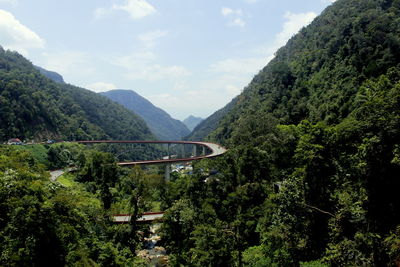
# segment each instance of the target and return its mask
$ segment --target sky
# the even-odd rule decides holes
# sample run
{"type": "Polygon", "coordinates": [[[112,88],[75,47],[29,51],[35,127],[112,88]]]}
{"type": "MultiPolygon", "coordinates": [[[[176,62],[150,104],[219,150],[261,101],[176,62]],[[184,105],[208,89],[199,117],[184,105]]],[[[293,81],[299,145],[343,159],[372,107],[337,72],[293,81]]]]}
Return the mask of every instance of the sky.
{"type": "Polygon", "coordinates": [[[99,92],[115,89],[130,89],[135,91],[169,113],[172,117],[182,120],[191,115],[205,118],[224,106],[234,97],[239,94],[251,80],[273,57],[275,51],[286,43],[288,39],[309,23],[335,0],[142,0],[0,0],[0,45],[7,49],[14,50],[22,54],[34,64],[62,75],[67,83],[99,92]]]}

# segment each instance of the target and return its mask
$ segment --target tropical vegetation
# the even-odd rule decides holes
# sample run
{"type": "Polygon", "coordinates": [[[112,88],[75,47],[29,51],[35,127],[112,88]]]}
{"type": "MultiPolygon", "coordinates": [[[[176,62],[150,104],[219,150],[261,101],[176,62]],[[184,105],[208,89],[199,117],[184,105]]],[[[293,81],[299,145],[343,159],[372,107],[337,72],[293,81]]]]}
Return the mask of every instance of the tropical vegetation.
{"type": "Polygon", "coordinates": [[[397,194],[400,184],[399,175],[400,108],[400,0],[337,0],[307,27],[303,29],[276,53],[275,57],[252,81],[236,99],[223,109],[225,114],[215,114],[211,124],[206,120],[195,129],[191,136],[207,135],[207,139],[225,144],[230,150],[224,157],[197,165],[198,174],[191,177],[183,177],[173,182],[179,189],[166,203],[167,207],[166,220],[163,226],[163,239],[175,263],[192,266],[243,266],[398,266],[400,262],[399,230],[400,224],[400,205],[397,194]]]}

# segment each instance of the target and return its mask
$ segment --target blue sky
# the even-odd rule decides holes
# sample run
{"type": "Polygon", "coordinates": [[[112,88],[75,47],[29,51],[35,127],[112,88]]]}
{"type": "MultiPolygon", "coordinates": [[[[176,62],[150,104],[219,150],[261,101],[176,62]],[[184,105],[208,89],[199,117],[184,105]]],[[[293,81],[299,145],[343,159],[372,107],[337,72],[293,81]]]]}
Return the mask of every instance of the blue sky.
{"type": "Polygon", "coordinates": [[[183,119],[190,115],[206,117],[225,105],[245,87],[256,73],[273,57],[274,52],[302,27],[310,23],[322,10],[333,2],[332,0],[213,0],[67,0],[0,0],[0,44],[5,48],[18,51],[35,64],[63,75],[66,82],[98,92],[114,89],[130,89],[134,90],[171,114],[174,118],[183,119]]]}

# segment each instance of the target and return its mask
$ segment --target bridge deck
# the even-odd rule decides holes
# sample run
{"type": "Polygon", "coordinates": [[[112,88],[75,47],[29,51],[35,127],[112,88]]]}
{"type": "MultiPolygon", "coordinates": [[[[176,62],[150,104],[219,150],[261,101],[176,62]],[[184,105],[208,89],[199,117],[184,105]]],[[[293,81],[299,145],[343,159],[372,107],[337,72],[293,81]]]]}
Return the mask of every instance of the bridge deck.
{"type": "Polygon", "coordinates": [[[196,156],[187,158],[171,159],[147,160],[143,161],[123,162],[117,163],[121,166],[128,166],[140,164],[142,165],[147,164],[175,163],[182,162],[197,160],[216,157],[224,154],[227,150],[223,147],[217,144],[209,142],[187,141],[133,141],[125,140],[121,141],[105,140],[98,140],[94,141],[76,141],[77,143],[86,144],[111,143],[109,144],[185,144],[200,145],[205,147],[212,151],[208,155],[196,156]]]}
{"type": "MultiPolygon", "coordinates": [[[[140,222],[151,222],[157,219],[161,219],[163,217],[164,213],[165,212],[146,212],[148,213],[144,213],[135,221],[140,222]]],[[[127,214],[120,214],[116,215],[113,215],[113,221],[116,223],[128,223],[131,219],[131,215],[127,214]]]]}

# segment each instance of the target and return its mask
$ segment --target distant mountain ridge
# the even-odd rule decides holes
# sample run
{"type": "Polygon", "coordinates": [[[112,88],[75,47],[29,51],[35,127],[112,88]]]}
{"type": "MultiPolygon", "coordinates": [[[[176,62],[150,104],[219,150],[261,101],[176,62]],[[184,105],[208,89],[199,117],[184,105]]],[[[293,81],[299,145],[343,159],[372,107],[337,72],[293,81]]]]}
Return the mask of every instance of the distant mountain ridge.
{"type": "Polygon", "coordinates": [[[61,75],[36,67],[30,62],[18,53],[5,50],[0,46],[0,142],[15,137],[25,140],[43,140],[50,139],[73,140],[109,139],[142,140],[155,138],[143,120],[132,112],[105,97],[85,89],[63,83],[61,75]],[[50,79],[46,78],[42,73],[46,74],[50,79]],[[58,82],[53,82],[55,78],[58,82]]]}
{"type": "Polygon", "coordinates": [[[181,121],[174,119],[165,111],[155,106],[149,101],[132,90],[117,89],[117,90],[99,93],[118,103],[142,117],[156,137],[161,140],[180,140],[191,132],[189,130],[181,121]]]}
{"type": "Polygon", "coordinates": [[[194,131],[193,130],[197,125],[203,121],[203,118],[197,117],[190,115],[190,116],[183,120],[183,122],[187,127],[190,131],[194,131]]]}
{"type": "Polygon", "coordinates": [[[39,70],[41,74],[57,83],[65,84],[65,82],[63,78],[59,73],[52,71],[47,70],[39,66],[34,65],[35,68],[39,70]]]}

